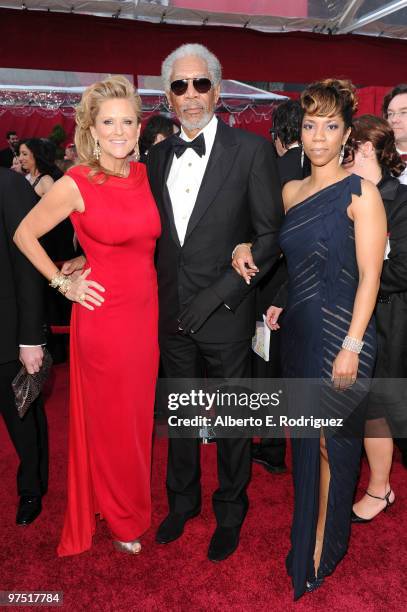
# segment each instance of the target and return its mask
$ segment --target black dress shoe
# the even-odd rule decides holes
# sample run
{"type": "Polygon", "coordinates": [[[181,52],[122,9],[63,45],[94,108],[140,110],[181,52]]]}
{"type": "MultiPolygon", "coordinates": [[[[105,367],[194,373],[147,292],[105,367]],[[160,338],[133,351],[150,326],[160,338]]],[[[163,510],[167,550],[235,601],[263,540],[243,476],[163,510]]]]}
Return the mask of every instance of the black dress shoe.
{"type": "Polygon", "coordinates": [[[239,544],[240,527],[217,527],[212,537],[208,551],[208,557],[210,561],[217,562],[222,561],[228,558],[237,548],[239,544]]]}
{"type": "Polygon", "coordinates": [[[287,468],[284,462],[278,463],[272,463],[266,455],[262,451],[260,444],[252,444],[252,461],[261,465],[263,465],[268,472],[276,474],[281,474],[287,472],[287,468]]]}
{"type": "Polygon", "coordinates": [[[38,517],[42,509],[41,496],[21,496],[17,512],[16,519],[16,524],[22,526],[26,526],[30,524],[38,517]]]}
{"type": "Polygon", "coordinates": [[[166,544],[176,540],[183,534],[185,525],[186,522],[200,514],[200,510],[196,511],[197,512],[186,514],[181,514],[169,513],[159,526],[156,536],[156,542],[162,544],[166,544]]]}

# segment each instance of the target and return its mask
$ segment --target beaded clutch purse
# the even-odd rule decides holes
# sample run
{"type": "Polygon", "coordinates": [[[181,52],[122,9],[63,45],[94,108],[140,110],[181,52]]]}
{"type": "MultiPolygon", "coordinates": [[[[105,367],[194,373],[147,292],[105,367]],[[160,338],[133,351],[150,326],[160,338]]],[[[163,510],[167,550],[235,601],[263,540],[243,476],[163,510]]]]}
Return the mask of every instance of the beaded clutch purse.
{"type": "Polygon", "coordinates": [[[39,395],[45,381],[48,377],[52,364],[52,357],[45,347],[43,350],[43,361],[39,372],[29,375],[24,365],[20,370],[12,382],[12,386],[15,396],[15,401],[18,413],[21,419],[24,417],[29,407],[32,403],[39,395]]]}

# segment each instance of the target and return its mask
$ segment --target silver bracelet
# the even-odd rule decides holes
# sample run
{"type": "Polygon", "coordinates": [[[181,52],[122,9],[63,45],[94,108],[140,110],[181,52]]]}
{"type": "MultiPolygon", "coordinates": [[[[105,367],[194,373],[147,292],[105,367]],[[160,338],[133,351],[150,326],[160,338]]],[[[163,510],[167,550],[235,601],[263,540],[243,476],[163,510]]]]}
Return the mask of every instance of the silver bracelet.
{"type": "Polygon", "coordinates": [[[236,245],[232,252],[232,254],[231,258],[233,259],[238,248],[242,246],[244,246],[251,250],[251,245],[248,243],[240,243],[236,245]]]}
{"type": "Polygon", "coordinates": [[[346,336],[342,344],[342,348],[358,354],[360,354],[361,350],[362,350],[364,343],[363,341],[349,336],[346,336]]]}

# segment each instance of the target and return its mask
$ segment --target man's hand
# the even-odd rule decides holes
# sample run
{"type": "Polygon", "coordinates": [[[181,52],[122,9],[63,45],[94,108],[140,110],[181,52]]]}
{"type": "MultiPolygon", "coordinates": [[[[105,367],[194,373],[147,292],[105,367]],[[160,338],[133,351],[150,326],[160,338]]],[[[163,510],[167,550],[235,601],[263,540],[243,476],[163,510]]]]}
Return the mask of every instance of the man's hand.
{"type": "Polygon", "coordinates": [[[249,285],[252,277],[256,275],[259,270],[255,264],[252,255],[250,246],[247,244],[241,244],[235,249],[234,254],[232,261],[232,266],[237,273],[242,276],[246,283],[249,285]]]}
{"type": "Polygon", "coordinates": [[[83,269],[86,264],[86,258],[82,255],[65,262],[64,263],[61,269],[61,272],[66,275],[71,275],[72,280],[76,280],[79,276],[83,270],[83,269]]]}
{"type": "Polygon", "coordinates": [[[179,323],[178,330],[186,334],[193,334],[198,331],[213,312],[217,308],[221,305],[222,301],[211,288],[207,288],[198,293],[194,299],[189,304],[181,313],[178,320],[179,323]]]}
{"type": "Polygon", "coordinates": [[[33,374],[39,371],[41,367],[43,359],[43,350],[41,346],[35,346],[31,347],[20,347],[19,359],[29,374],[33,374]]]}

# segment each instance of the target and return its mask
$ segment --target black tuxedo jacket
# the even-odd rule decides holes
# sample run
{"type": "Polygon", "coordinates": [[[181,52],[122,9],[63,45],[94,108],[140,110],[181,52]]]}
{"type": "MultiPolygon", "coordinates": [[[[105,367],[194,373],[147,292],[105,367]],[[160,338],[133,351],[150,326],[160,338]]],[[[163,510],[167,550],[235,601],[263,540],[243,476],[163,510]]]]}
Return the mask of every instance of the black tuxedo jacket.
{"type": "Polygon", "coordinates": [[[194,208],[189,221],[184,243],[181,248],[175,225],[172,204],[166,184],[173,158],[172,136],[150,150],[147,161],[149,181],[161,215],[162,234],[157,247],[157,266],[160,308],[160,333],[176,333],[179,313],[199,293],[209,287],[219,298],[219,306],[195,335],[196,339],[205,342],[234,342],[248,338],[253,334],[255,317],[253,288],[268,271],[279,256],[278,234],[283,215],[281,191],[273,146],[267,140],[251,133],[229,127],[219,120],[215,139],[194,208]],[[238,243],[253,241],[253,255],[260,272],[249,287],[231,267],[231,252],[238,243]]]}
{"type": "Polygon", "coordinates": [[[18,358],[19,350],[19,344],[38,345],[45,342],[43,327],[43,303],[44,281],[42,277],[14,244],[13,239],[14,234],[19,224],[35,203],[37,199],[34,191],[24,177],[10,170],[0,168],[0,322],[0,364],[12,361],[18,358]]]}

